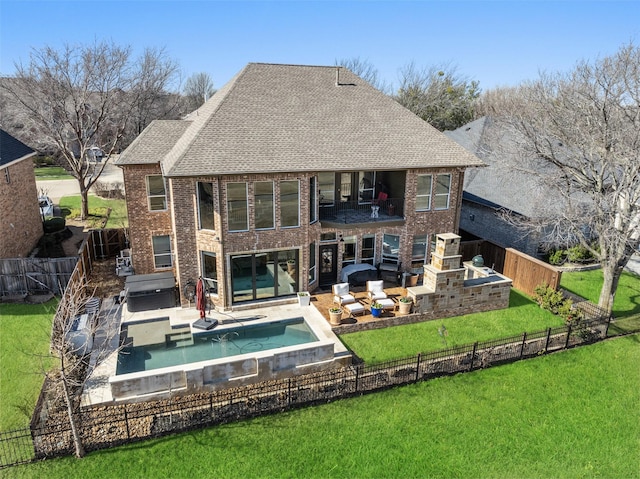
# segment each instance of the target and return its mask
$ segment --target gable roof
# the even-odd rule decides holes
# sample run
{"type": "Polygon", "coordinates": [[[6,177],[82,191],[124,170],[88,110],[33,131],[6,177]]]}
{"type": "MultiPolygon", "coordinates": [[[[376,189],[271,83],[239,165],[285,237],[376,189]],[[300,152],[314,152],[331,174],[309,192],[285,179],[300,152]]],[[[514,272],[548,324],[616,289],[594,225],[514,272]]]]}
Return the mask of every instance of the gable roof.
{"type": "Polygon", "coordinates": [[[25,159],[36,154],[35,150],[29,147],[5,131],[0,128],[0,167],[8,166],[11,163],[25,159]]]}
{"type": "Polygon", "coordinates": [[[187,119],[189,123],[163,160],[163,170],[166,176],[183,176],[300,171],[344,171],[360,169],[393,169],[485,166],[479,159],[405,108],[345,68],[330,66],[314,66],[250,63],[187,119]]]}

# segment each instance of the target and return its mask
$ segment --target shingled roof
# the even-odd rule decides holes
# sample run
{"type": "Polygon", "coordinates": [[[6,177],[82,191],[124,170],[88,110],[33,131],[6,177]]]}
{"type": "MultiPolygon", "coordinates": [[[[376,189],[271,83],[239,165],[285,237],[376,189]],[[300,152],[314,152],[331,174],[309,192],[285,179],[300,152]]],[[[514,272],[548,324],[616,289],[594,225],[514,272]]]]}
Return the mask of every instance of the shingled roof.
{"type": "MultiPolygon", "coordinates": [[[[185,129],[163,160],[163,170],[166,176],[184,176],[299,171],[343,171],[359,169],[393,169],[484,166],[480,159],[345,68],[321,66],[305,66],[250,63],[206,103],[179,124],[185,129]]],[[[139,145],[137,141],[123,155],[126,162],[146,162],[155,147],[139,145]]],[[[153,140],[162,142],[165,147],[169,137],[153,140]]],[[[156,136],[144,133],[146,142],[156,136]]]]}
{"type": "Polygon", "coordinates": [[[5,131],[0,129],[0,167],[5,166],[15,161],[24,159],[37,153],[32,149],[5,131]]]}

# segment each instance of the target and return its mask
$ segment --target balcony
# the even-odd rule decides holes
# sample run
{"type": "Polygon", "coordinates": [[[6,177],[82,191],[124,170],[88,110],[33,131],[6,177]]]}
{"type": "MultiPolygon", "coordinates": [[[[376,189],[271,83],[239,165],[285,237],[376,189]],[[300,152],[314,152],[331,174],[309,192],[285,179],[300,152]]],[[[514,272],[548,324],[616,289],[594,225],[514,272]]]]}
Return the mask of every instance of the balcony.
{"type": "Polygon", "coordinates": [[[377,205],[373,203],[365,203],[357,201],[343,201],[328,205],[320,204],[319,217],[323,227],[350,225],[375,223],[404,221],[404,198],[388,198],[377,205]]]}

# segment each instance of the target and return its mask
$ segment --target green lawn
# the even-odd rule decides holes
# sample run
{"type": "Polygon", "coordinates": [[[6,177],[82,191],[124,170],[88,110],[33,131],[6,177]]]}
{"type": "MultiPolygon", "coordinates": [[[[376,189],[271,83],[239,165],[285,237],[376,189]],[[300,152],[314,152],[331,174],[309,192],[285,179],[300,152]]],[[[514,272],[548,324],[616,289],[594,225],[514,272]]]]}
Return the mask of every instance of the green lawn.
{"type": "Polygon", "coordinates": [[[29,423],[44,377],[42,371],[52,365],[50,361],[43,361],[43,357],[47,355],[51,328],[51,322],[57,303],[56,299],[40,305],[8,304],[0,302],[0,431],[29,427],[29,423]]]}
{"type": "MultiPolygon", "coordinates": [[[[625,271],[621,276],[614,301],[613,313],[616,318],[625,317],[640,314],[640,277],[634,274],[625,271]]],[[[561,280],[561,287],[581,296],[596,304],[597,305],[603,281],[602,271],[599,269],[580,272],[563,273],[561,280]]]]}
{"type": "Polygon", "coordinates": [[[35,176],[37,181],[46,180],[59,180],[74,179],[74,177],[67,172],[64,168],[56,166],[46,167],[34,168],[35,176]]]}
{"type": "Polygon", "coordinates": [[[506,309],[400,326],[341,335],[341,340],[362,359],[369,364],[377,363],[430,351],[492,339],[517,335],[527,331],[532,332],[563,325],[562,319],[542,309],[525,294],[512,289],[510,296],[510,307],[506,309]],[[448,334],[442,336],[439,331],[443,324],[448,334]]]}
{"type": "Polygon", "coordinates": [[[1,478],[169,478],[520,478],[639,478],[640,438],[640,336],[635,335],[490,369],[448,377],[318,406],[91,453],[81,461],[70,457],[0,470],[1,478]]]}
{"type": "MultiPolygon", "coordinates": [[[[128,219],[125,200],[117,199],[107,199],[92,195],[88,195],[89,207],[89,220],[88,218],[89,227],[100,227],[102,219],[106,216],[108,208],[112,208],[105,228],[122,228],[128,226],[128,219]]],[[[60,199],[59,204],[63,216],[73,218],[80,216],[81,206],[81,197],[77,195],[75,196],[65,196],[60,199]]]]}

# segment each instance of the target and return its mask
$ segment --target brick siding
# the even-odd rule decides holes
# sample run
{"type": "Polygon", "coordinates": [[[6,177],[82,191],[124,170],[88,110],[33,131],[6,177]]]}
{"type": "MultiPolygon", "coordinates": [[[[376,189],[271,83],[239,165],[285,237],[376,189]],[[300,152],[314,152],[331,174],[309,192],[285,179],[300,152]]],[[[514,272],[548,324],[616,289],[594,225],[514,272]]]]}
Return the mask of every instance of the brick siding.
{"type": "Polygon", "coordinates": [[[2,212],[2,226],[0,230],[0,258],[6,258],[27,257],[35,247],[43,234],[43,226],[38,203],[38,193],[35,180],[32,157],[13,163],[0,169],[0,212],[2,212]],[[6,171],[8,171],[9,183],[7,180],[6,171]]]}

